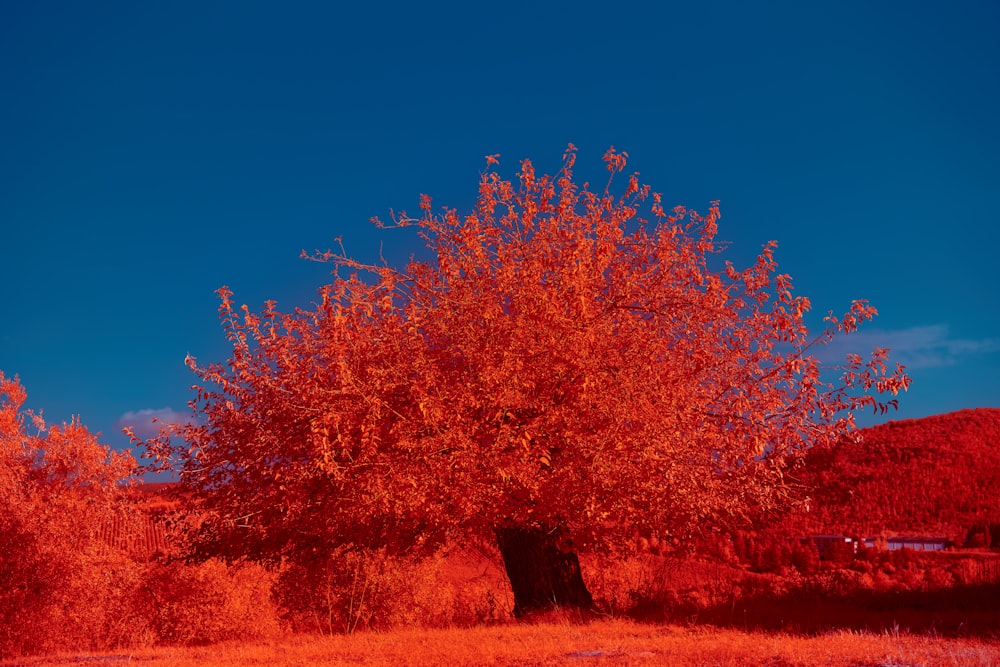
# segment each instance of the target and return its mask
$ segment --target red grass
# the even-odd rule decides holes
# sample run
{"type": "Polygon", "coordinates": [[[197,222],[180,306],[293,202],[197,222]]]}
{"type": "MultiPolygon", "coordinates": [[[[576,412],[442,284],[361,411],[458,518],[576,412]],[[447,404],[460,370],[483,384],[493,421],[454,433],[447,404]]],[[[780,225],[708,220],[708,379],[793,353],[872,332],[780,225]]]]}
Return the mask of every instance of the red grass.
{"type": "Polygon", "coordinates": [[[146,667],[203,666],[221,667],[253,665],[356,665],[429,667],[479,665],[511,666],[518,665],[665,665],[678,666],[713,665],[737,667],[848,666],[888,667],[892,665],[978,666],[985,667],[1000,664],[1000,646],[986,641],[931,638],[896,632],[878,634],[837,632],[815,637],[672,626],[642,625],[620,620],[607,620],[584,624],[561,622],[461,629],[401,629],[386,633],[367,633],[331,637],[301,636],[265,643],[225,643],[208,647],[151,649],[102,655],[70,655],[26,660],[15,664],[35,667],[63,665],[139,663],[146,667]]]}

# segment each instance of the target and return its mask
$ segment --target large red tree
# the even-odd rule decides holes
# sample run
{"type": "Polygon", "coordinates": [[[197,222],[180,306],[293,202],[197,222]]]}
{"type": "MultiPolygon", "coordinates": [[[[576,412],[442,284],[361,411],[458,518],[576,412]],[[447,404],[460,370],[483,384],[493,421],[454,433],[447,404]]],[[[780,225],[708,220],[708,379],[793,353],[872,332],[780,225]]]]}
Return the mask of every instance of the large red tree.
{"type": "Polygon", "coordinates": [[[610,149],[604,157],[612,178],[602,191],[573,181],[575,151],[571,145],[556,176],[538,176],[526,159],[513,183],[490,170],[480,177],[478,203],[466,216],[421,200],[419,217],[395,216],[391,226],[415,226],[426,244],[428,260],[412,259],[405,267],[360,264],[342,251],[313,256],[336,266],[333,282],[321,288],[314,308],[285,313],[269,302],[260,314],[236,307],[223,287],[220,314],[234,352],[226,364],[190,365],[201,381],[194,404],[198,420],[147,446],[178,469],[202,516],[193,554],[264,560],[307,558],[343,544],[405,551],[432,547],[450,536],[474,534],[497,540],[515,592],[515,614],[554,604],[586,606],[590,600],[572,550],[625,541],[638,530],[674,540],[708,526],[758,520],[796,502],[785,475],[807,448],[834,441],[853,429],[853,410],[887,407],[872,394],[896,393],[909,385],[901,367],[888,368],[886,350],[876,349],[868,361],[852,355],[837,369],[823,369],[813,351],[837,334],[849,334],[876,312],[866,301],[855,301],[843,317],[827,316],[825,330],[811,334],[803,321],[810,301],[793,293],[790,276],[777,273],[772,242],[749,268],[739,269],[719,259],[717,204],[704,215],[679,207],[666,212],[659,196],[630,175],[615,195],[613,177],[625,169],[626,155],[610,149]]]}

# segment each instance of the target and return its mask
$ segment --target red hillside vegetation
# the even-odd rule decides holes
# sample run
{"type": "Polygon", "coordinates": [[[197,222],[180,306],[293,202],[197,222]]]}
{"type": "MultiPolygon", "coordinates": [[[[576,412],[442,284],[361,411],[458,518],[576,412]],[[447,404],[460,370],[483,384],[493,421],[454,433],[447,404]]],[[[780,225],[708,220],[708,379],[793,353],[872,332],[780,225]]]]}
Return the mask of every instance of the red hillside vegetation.
{"type": "Polygon", "coordinates": [[[176,483],[141,483],[129,489],[129,510],[124,513],[118,513],[103,520],[99,528],[99,538],[102,543],[131,557],[141,561],[151,560],[168,553],[170,542],[167,526],[167,517],[181,505],[176,495],[176,483]]]}
{"type": "Polygon", "coordinates": [[[991,525],[1000,527],[1000,447],[1000,409],[980,408],[912,420],[896,421],[863,430],[858,442],[844,441],[830,448],[818,448],[809,453],[802,481],[813,488],[812,510],[801,518],[809,529],[819,533],[851,534],[860,536],[904,534],[940,535],[960,544],[977,533],[989,535],[991,525]]]}
{"type": "Polygon", "coordinates": [[[168,550],[168,541],[166,527],[163,521],[155,515],[141,512],[130,515],[120,515],[107,519],[101,524],[99,534],[101,542],[138,560],[150,560],[160,555],[166,554],[168,550]]]}
{"type": "Polygon", "coordinates": [[[174,510],[180,506],[179,485],[175,482],[145,482],[131,488],[132,498],[136,505],[153,514],[160,514],[174,510]]]}

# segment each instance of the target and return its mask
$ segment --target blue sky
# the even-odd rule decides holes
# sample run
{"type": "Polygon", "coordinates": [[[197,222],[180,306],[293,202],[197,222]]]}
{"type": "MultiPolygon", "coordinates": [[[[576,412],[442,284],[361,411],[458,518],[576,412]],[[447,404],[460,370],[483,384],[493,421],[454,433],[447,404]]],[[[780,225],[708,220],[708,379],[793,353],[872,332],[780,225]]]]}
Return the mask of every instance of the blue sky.
{"type": "Polygon", "coordinates": [[[57,423],[77,414],[110,445],[123,446],[122,423],[186,414],[193,378],[182,362],[188,352],[204,362],[226,358],[214,290],[225,284],[254,309],[272,297],[284,308],[309,304],[329,267],[299,260],[300,250],[327,249],[338,235],[355,256],[403,261],[417,247],[410,233],[376,233],[367,220],[392,208],[416,210],[420,192],[459,210],[471,207],[484,155],[501,153],[501,169],[512,177],[521,158],[531,157],[539,171],[554,171],[568,142],[579,146],[578,172],[600,174],[600,156],[610,144],[631,154],[630,166],[669,202],[702,210],[721,199],[720,237],[732,242],[727,258],[747,264],[770,238],[778,241],[778,265],[814,303],[816,318],[867,297],[882,313],[857,339],[866,346],[888,345],[915,381],[893,418],[909,418],[980,406],[1000,407],[1000,301],[995,274],[1000,237],[996,202],[1000,189],[1000,5],[991,2],[673,3],[357,3],[349,12],[332,3],[178,2],[4,3],[0,25],[0,370],[21,376],[32,406],[57,423]]]}

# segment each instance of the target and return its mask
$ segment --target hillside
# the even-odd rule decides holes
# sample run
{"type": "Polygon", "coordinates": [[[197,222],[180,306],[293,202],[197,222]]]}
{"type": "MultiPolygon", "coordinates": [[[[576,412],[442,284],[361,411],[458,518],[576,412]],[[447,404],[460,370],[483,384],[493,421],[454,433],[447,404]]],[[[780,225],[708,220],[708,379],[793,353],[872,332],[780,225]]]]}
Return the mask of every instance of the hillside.
{"type": "Polygon", "coordinates": [[[816,533],[849,534],[859,536],[905,534],[940,535],[962,544],[973,527],[994,523],[994,533],[1000,533],[1000,449],[1000,408],[980,408],[912,420],[896,421],[862,430],[860,442],[844,442],[830,449],[810,451],[801,481],[811,487],[813,500],[809,513],[799,517],[802,527],[816,533]]]}

